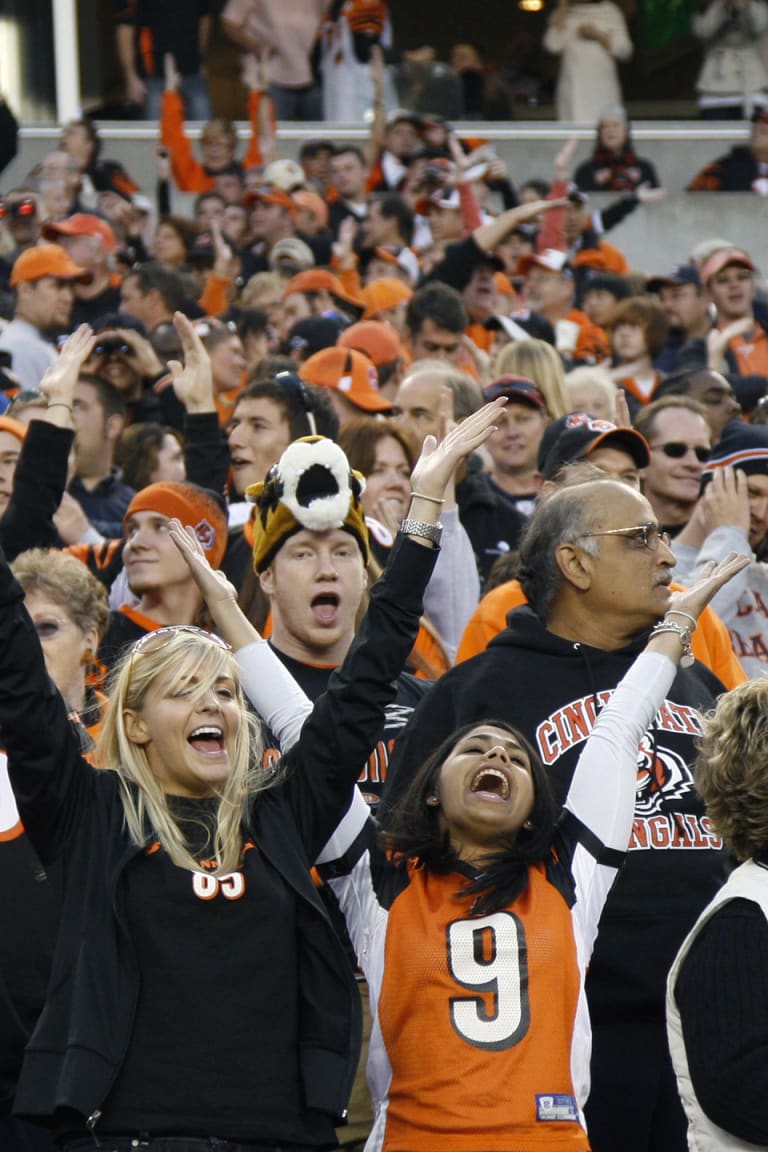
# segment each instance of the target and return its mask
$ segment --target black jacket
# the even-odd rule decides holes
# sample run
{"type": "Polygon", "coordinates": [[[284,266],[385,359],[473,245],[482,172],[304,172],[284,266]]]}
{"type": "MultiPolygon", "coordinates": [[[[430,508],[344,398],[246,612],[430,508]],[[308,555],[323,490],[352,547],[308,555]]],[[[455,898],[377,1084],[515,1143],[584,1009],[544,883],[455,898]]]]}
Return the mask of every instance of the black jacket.
{"type": "Polygon", "coordinates": [[[511,502],[494,492],[487,483],[479,457],[471,456],[463,479],[456,487],[456,496],[460,520],[470,540],[475,556],[481,583],[485,583],[493,564],[498,557],[516,549],[525,526],[526,520],[511,502]]]}
{"type": "MultiPolygon", "coordinates": [[[[681,941],[727,874],[728,859],[719,837],[714,835],[693,787],[694,738],[700,729],[697,712],[712,707],[723,686],[705,667],[699,664],[679,671],[653,729],[640,749],[635,825],[627,860],[606,905],[587,983],[593,1019],[625,1013],[654,1011],[662,1018],[666,976],[681,941]]],[[[528,606],[510,612],[507,628],[491,641],[486,651],[446,673],[425,697],[397,742],[381,807],[384,812],[402,790],[404,781],[456,727],[474,720],[500,718],[517,726],[540,753],[559,801],[563,802],[580,750],[592,724],[595,710],[614,689],[646,642],[644,634],[626,648],[610,652],[567,641],[548,631],[528,606]]]]}
{"type": "MultiPolygon", "coordinates": [[[[16,1100],[18,1114],[47,1119],[63,1107],[95,1120],[120,1069],[131,1034],[140,978],[123,911],[123,872],[140,850],[131,842],[125,826],[116,773],[94,770],[82,759],[61,698],[47,676],[36,634],[22,606],[22,592],[0,555],[0,720],[8,752],[10,774],[26,833],[44,865],[61,859],[67,876],[62,918],[47,1002],[27,1049],[16,1100]]],[[[341,945],[310,878],[310,866],[348,805],[354,783],[393,692],[392,681],[406,661],[418,628],[422,596],[437,553],[404,539],[393,550],[393,563],[371,593],[371,607],[347,658],[305,724],[299,744],[289,752],[285,782],[256,796],[249,810],[247,833],[282,877],[295,898],[300,1007],[298,1044],[304,1100],[308,1108],[343,1115],[359,1055],[359,999],[341,945]]]]}
{"type": "Polygon", "coordinates": [[[746,144],[735,146],[727,153],[706,166],[688,185],[686,191],[752,191],[752,185],[759,175],[758,165],[750,146],[746,144]]]}

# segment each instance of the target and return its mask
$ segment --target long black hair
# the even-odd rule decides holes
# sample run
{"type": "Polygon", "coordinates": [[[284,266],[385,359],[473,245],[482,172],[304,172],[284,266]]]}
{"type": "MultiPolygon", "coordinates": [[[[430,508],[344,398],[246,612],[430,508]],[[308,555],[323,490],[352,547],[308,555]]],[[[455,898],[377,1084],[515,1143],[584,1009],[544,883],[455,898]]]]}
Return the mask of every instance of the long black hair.
{"type": "Polygon", "coordinates": [[[461,863],[461,857],[452,846],[448,831],[441,826],[439,807],[427,803],[427,797],[438,791],[442,766],[454,749],[467,735],[481,727],[496,727],[514,737],[529,758],[534,790],[533,806],[529,818],[531,828],[521,828],[514,837],[500,840],[497,850],[489,854],[483,869],[468,885],[461,888],[461,895],[476,895],[471,913],[481,916],[507,906],[526,890],[529,867],[547,859],[551,854],[556,825],[561,811],[555,800],[544,768],[536,751],[519,730],[503,720],[489,719],[466,724],[449,735],[414,774],[408,787],[384,818],[382,832],[387,849],[402,863],[415,859],[432,871],[444,874],[455,870],[461,863]]]}

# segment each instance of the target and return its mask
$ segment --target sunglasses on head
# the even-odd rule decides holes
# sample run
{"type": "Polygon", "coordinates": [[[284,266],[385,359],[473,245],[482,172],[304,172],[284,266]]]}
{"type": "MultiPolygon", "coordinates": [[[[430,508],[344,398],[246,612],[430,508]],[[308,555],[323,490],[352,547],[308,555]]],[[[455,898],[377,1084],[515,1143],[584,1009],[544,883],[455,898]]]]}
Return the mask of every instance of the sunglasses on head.
{"type": "Polygon", "coordinates": [[[231,646],[216,634],[192,625],[175,625],[162,627],[145,634],[134,643],[130,651],[130,668],[132,673],[133,663],[135,656],[157,652],[166,646],[179,634],[188,634],[208,641],[217,647],[227,651],[231,651],[231,646]]]}
{"type": "Polygon", "coordinates": [[[662,444],[651,445],[651,448],[660,450],[668,457],[674,459],[682,459],[689,451],[693,451],[699,463],[705,463],[709,460],[711,453],[711,449],[700,445],[695,446],[682,442],[669,442],[662,444]]]}

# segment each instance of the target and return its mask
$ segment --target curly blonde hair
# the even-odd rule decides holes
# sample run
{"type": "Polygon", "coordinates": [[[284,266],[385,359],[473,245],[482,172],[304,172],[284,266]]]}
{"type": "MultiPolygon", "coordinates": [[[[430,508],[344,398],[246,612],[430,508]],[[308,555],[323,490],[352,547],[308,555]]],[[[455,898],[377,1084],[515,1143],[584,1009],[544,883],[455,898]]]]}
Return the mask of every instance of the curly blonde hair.
{"type": "Polygon", "coordinates": [[[715,709],[704,718],[703,734],[698,743],[699,755],[695,770],[696,786],[714,826],[736,857],[741,860],[750,859],[768,846],[768,678],[748,681],[720,698],[715,709]]]}

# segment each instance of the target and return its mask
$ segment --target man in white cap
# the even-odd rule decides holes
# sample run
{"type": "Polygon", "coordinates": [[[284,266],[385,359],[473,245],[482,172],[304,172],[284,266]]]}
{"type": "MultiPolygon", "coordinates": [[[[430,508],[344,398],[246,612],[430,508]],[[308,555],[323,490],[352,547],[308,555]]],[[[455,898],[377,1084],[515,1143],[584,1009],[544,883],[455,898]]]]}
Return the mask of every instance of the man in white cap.
{"type": "Polygon", "coordinates": [[[557,350],[572,363],[601,361],[609,356],[609,345],[605,331],[590,321],[586,314],[574,307],[575,285],[573,273],[567,262],[567,253],[556,249],[546,249],[519,260],[518,270],[524,277],[524,297],[527,308],[546,317],[555,328],[557,350]]]}

